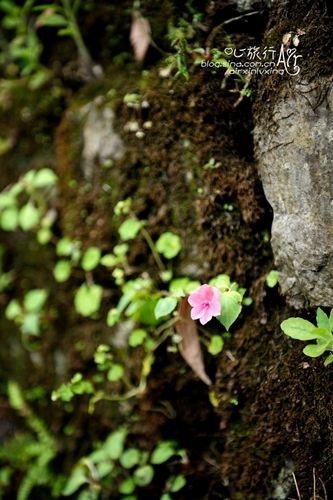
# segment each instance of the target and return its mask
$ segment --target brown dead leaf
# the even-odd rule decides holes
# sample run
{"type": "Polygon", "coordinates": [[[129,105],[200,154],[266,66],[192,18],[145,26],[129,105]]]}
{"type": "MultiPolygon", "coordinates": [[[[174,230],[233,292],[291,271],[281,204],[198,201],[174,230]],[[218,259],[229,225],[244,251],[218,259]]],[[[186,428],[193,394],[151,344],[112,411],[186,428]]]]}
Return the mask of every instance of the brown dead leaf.
{"type": "Polygon", "coordinates": [[[151,30],[149,21],[144,17],[138,11],[134,11],[133,13],[131,26],[130,39],[134,52],[135,59],[139,62],[143,61],[147,52],[150,43],[151,37],[150,39],[151,30]]]}
{"type": "Polygon", "coordinates": [[[186,362],[202,381],[208,385],[213,384],[205,371],[204,363],[199,338],[197,327],[195,321],[190,318],[190,306],[188,303],[187,298],[183,298],[179,307],[179,319],[175,325],[176,330],[182,339],[179,345],[179,351],[186,362]]]}

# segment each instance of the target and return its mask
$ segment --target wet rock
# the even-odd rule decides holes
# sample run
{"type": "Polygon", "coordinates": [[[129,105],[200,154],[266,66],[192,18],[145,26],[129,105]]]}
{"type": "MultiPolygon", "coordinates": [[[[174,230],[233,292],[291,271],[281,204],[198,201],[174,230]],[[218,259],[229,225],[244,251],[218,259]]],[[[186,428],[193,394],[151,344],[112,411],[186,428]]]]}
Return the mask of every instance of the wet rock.
{"type": "Polygon", "coordinates": [[[114,128],[114,120],[115,118],[113,110],[108,106],[103,105],[103,99],[97,99],[85,105],[81,112],[84,121],[83,130],[83,140],[82,163],[82,167],[84,175],[87,180],[91,180],[93,176],[94,168],[96,164],[100,165],[110,160],[117,160],[121,159],[124,153],[124,148],[122,140],[114,128]]]}
{"type": "Polygon", "coordinates": [[[310,84],[295,83],[293,92],[281,97],[269,112],[260,114],[255,129],[255,141],[260,173],[266,196],[273,209],[274,217],[272,228],[272,244],[276,265],[280,273],[280,285],[290,304],[297,308],[308,306],[333,306],[333,182],[332,159],[333,133],[333,95],[332,90],[325,81],[317,81],[310,84]]]}

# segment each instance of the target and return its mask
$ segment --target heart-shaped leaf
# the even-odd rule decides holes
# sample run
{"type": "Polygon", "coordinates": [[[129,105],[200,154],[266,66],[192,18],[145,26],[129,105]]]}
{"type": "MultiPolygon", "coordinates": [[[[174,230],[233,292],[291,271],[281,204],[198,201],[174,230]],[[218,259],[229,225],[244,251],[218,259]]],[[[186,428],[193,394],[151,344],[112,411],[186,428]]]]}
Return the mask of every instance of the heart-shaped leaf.
{"type": "Polygon", "coordinates": [[[234,291],[225,291],[227,292],[222,292],[221,297],[221,314],[218,319],[226,329],[228,331],[231,325],[235,322],[239,315],[241,311],[242,307],[241,302],[242,304],[242,296],[238,292],[234,291]]]}

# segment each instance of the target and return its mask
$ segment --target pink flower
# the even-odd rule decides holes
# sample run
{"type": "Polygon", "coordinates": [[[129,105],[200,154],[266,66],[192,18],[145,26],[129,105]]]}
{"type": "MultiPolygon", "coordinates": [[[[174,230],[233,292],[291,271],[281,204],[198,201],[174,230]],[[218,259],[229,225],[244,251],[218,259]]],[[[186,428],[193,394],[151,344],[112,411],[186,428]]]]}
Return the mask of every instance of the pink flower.
{"type": "Polygon", "coordinates": [[[190,294],[188,298],[188,303],[192,306],[191,313],[191,318],[194,320],[199,319],[201,324],[203,325],[210,321],[213,316],[219,316],[221,311],[221,298],[219,289],[210,285],[204,284],[195,291],[190,294]]]}

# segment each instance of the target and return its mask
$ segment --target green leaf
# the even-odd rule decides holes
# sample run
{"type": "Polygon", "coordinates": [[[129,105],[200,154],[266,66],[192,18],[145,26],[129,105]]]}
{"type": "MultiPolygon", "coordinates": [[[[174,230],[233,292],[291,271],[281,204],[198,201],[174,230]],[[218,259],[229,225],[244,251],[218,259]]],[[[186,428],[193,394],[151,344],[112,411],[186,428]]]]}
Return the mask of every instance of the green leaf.
{"type": "Polygon", "coordinates": [[[159,238],[156,243],[156,250],[161,254],[167,259],[171,259],[178,255],[182,248],[181,240],[180,240],[179,236],[171,232],[164,232],[159,238]]]}
{"type": "MultiPolygon", "coordinates": [[[[132,304],[134,307],[131,314],[128,314],[139,323],[146,326],[155,326],[159,323],[155,316],[155,308],[157,303],[157,299],[155,299],[152,295],[145,300],[137,300],[134,304],[134,301],[132,304]]],[[[132,310],[130,305],[127,311],[132,310]]]]}
{"type": "Polygon", "coordinates": [[[113,308],[109,310],[107,315],[107,319],[106,321],[108,326],[111,327],[115,325],[119,320],[120,319],[120,315],[117,309],[115,308],[113,308]]]}
{"type": "Polygon", "coordinates": [[[253,303],[253,299],[250,297],[245,297],[242,302],[244,304],[242,305],[249,306],[253,303]]]}
{"type": "Polygon", "coordinates": [[[163,298],[160,298],[156,304],[154,312],[156,319],[160,319],[160,318],[168,315],[176,308],[177,304],[177,299],[173,297],[167,297],[163,298]]]}
{"type": "MultiPolygon", "coordinates": [[[[103,478],[109,475],[112,471],[114,467],[114,464],[108,460],[106,461],[102,461],[97,464],[96,465],[97,475],[98,473],[99,478],[103,478]]],[[[89,500],[91,500],[90,497],[89,500]]]]}
{"type": "Polygon", "coordinates": [[[110,462],[108,463],[112,463],[107,452],[104,448],[103,446],[98,448],[94,451],[88,456],[88,459],[96,465],[103,462],[108,461],[110,462]]]}
{"type": "Polygon", "coordinates": [[[129,248],[128,244],[122,243],[124,244],[119,244],[114,246],[113,251],[115,256],[123,258],[126,254],[129,248]]]}
{"type": "Polygon", "coordinates": [[[49,14],[45,11],[39,16],[38,17],[36,21],[37,25],[38,26],[43,27],[41,26],[58,27],[67,26],[68,22],[67,22],[66,18],[59,14],[51,13],[51,8],[50,10],[50,14],[49,14]]]}
{"type": "Polygon", "coordinates": [[[330,354],[326,359],[324,363],[324,365],[325,367],[332,363],[333,363],[333,354],[330,354]]]}
{"type": "Polygon", "coordinates": [[[9,303],[6,309],[5,314],[7,319],[9,320],[13,320],[18,316],[22,314],[22,309],[19,303],[16,299],[12,299],[9,303]]]}
{"type": "Polygon", "coordinates": [[[29,202],[24,206],[22,207],[19,213],[19,223],[21,227],[24,231],[28,231],[33,228],[38,224],[40,217],[39,211],[37,209],[31,202],[29,202]]]}
{"type": "Polygon", "coordinates": [[[152,454],[150,462],[155,465],[157,465],[165,462],[170,459],[174,454],[175,456],[175,443],[172,441],[166,441],[159,443],[155,449],[154,450],[152,454]]]}
{"type": "Polygon", "coordinates": [[[123,376],[124,372],[124,367],[121,365],[116,363],[112,365],[108,372],[107,377],[110,382],[115,382],[120,380],[123,376]]]}
{"type": "Polygon", "coordinates": [[[120,462],[122,466],[126,469],[129,469],[133,467],[139,463],[141,455],[139,450],[134,448],[130,448],[123,453],[120,458],[120,462]]]}
{"type": "Polygon", "coordinates": [[[290,337],[294,339],[306,341],[307,340],[313,340],[317,338],[315,331],[314,333],[315,326],[310,322],[302,318],[296,317],[291,317],[281,323],[281,328],[284,333],[290,337]]]}
{"type": "Polygon", "coordinates": [[[60,283],[65,282],[69,277],[70,276],[72,267],[70,262],[66,260],[59,260],[56,264],[54,268],[53,273],[55,280],[60,283]]]}
{"type": "Polygon", "coordinates": [[[170,494],[168,493],[163,493],[161,497],[160,496],[160,500],[172,500],[172,498],[170,494]]]}
{"type": "Polygon", "coordinates": [[[333,332],[333,307],[330,312],[330,318],[329,316],[330,326],[330,331],[333,332]]]}
{"type": "Polygon", "coordinates": [[[164,270],[166,271],[161,271],[160,274],[161,280],[165,283],[169,282],[172,278],[173,275],[172,271],[168,270],[164,270]]]}
{"type": "Polygon", "coordinates": [[[324,311],[320,308],[318,308],[317,311],[316,316],[317,326],[326,329],[329,333],[331,329],[330,326],[330,321],[328,317],[324,311]]]}
{"type": "Polygon", "coordinates": [[[116,266],[119,262],[119,257],[116,256],[112,254],[107,254],[103,256],[100,261],[101,265],[105,266],[106,267],[112,267],[116,266]]]}
{"type": "Polygon", "coordinates": [[[178,475],[175,477],[170,479],[170,491],[173,493],[177,492],[181,489],[186,485],[186,480],[184,476],[182,475],[178,475]]]}
{"type": "Polygon", "coordinates": [[[111,459],[115,460],[119,459],[123,452],[125,440],[127,435],[127,431],[125,428],[121,428],[109,435],[106,441],[103,446],[106,451],[108,455],[111,459]]]}
{"type": "Polygon", "coordinates": [[[20,387],[15,381],[9,379],[7,388],[9,401],[12,408],[13,408],[20,411],[25,407],[25,403],[21,388],[20,387]]]}
{"type": "Polygon", "coordinates": [[[34,312],[39,311],[43,306],[47,298],[47,291],[43,289],[34,289],[26,293],[24,299],[23,303],[25,311],[34,312]]]}
{"type": "Polygon", "coordinates": [[[279,272],[275,270],[272,270],[267,274],[266,279],[266,283],[268,287],[272,288],[276,286],[278,282],[279,278],[279,272]]]}
{"type": "Polygon", "coordinates": [[[39,315],[35,313],[32,312],[24,315],[23,322],[21,327],[22,331],[24,334],[35,335],[39,335],[40,331],[39,319],[39,315]]]}
{"type": "Polygon", "coordinates": [[[239,315],[241,311],[242,307],[241,302],[242,304],[242,296],[238,292],[234,291],[226,291],[221,293],[221,314],[218,318],[219,320],[226,329],[228,331],[231,325],[235,322],[239,315]]]}
{"type": "Polygon", "coordinates": [[[330,341],[322,341],[315,344],[312,344],[307,346],[303,349],[303,353],[308,356],[311,357],[318,357],[323,354],[330,344],[330,341]]]}
{"type": "Polygon", "coordinates": [[[314,327],[313,332],[316,336],[316,339],[319,341],[332,341],[333,343],[333,336],[330,332],[330,331],[325,328],[314,327]]]}
{"type": "Polygon", "coordinates": [[[58,241],[56,248],[56,252],[58,256],[68,257],[72,254],[74,247],[74,242],[67,237],[64,237],[58,241]]]}
{"type": "Polygon", "coordinates": [[[15,207],[17,202],[16,199],[16,195],[17,194],[13,193],[13,188],[9,191],[1,192],[0,195],[0,210],[11,207],[15,207]]]}
{"type": "Polygon", "coordinates": [[[12,207],[7,208],[1,213],[0,220],[0,224],[2,229],[6,231],[13,231],[17,229],[19,221],[19,213],[16,207],[14,206],[12,207]]]}
{"type": "Polygon", "coordinates": [[[80,287],[75,294],[74,303],[76,311],[83,316],[87,317],[91,316],[99,310],[101,304],[103,289],[101,286],[94,284],[90,286],[84,282],[80,287]]]}
{"type": "Polygon", "coordinates": [[[213,335],[210,340],[208,351],[210,354],[215,355],[219,354],[223,349],[224,342],[222,337],[218,335],[213,335]]]}
{"type": "Polygon", "coordinates": [[[130,334],[128,342],[131,347],[136,347],[143,344],[147,336],[147,332],[145,330],[141,329],[134,329],[130,334]]]}
{"type": "Polygon", "coordinates": [[[170,293],[175,297],[184,297],[188,294],[196,290],[200,286],[200,282],[199,281],[191,280],[187,277],[182,277],[184,278],[177,278],[172,280],[170,284],[169,289],[170,293]]]}
{"type": "Polygon", "coordinates": [[[42,245],[44,245],[48,243],[52,238],[52,233],[50,229],[48,228],[41,228],[37,233],[37,241],[42,245]]]}
{"type": "Polygon", "coordinates": [[[84,467],[80,464],[80,465],[76,466],[70,476],[67,482],[63,491],[62,490],[62,495],[67,496],[69,496],[76,492],[83,484],[88,483],[88,479],[86,476],[84,467]]]}
{"type": "Polygon", "coordinates": [[[41,170],[37,171],[33,181],[34,186],[38,188],[50,187],[55,185],[58,179],[56,175],[51,169],[47,168],[42,168],[41,170]]]}
{"type": "Polygon", "coordinates": [[[133,477],[135,484],[142,487],[146,486],[150,484],[153,478],[154,474],[154,469],[149,465],[144,465],[135,470],[133,477]]]}
{"type": "Polygon", "coordinates": [[[25,173],[22,179],[25,188],[30,187],[33,185],[34,180],[36,173],[36,171],[34,170],[29,170],[29,171],[25,173]]]}
{"type": "Polygon", "coordinates": [[[86,251],[83,256],[81,264],[83,269],[88,272],[96,268],[100,261],[101,255],[101,250],[97,247],[91,247],[86,250],[86,251]]]}
{"type": "Polygon", "coordinates": [[[74,35],[74,31],[73,28],[69,27],[61,29],[58,30],[58,35],[61,36],[72,36],[74,35]]]}
{"type": "Polygon", "coordinates": [[[120,493],[125,495],[130,494],[135,490],[135,484],[132,478],[130,477],[128,477],[120,483],[119,490],[120,493]]]}
{"type": "Polygon", "coordinates": [[[227,290],[229,289],[231,285],[231,281],[229,276],[225,274],[221,274],[217,276],[209,281],[209,285],[214,286],[218,288],[223,291],[227,290]]]}
{"type": "Polygon", "coordinates": [[[143,224],[142,222],[134,218],[130,218],[128,219],[122,223],[118,230],[120,236],[123,241],[127,241],[135,238],[139,232],[143,224]]]}

